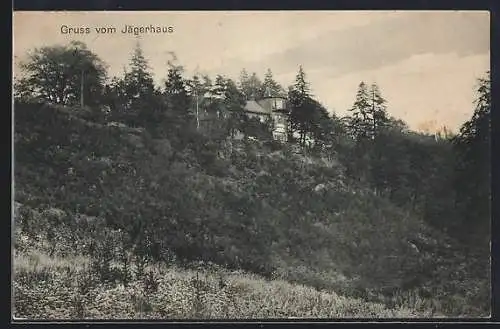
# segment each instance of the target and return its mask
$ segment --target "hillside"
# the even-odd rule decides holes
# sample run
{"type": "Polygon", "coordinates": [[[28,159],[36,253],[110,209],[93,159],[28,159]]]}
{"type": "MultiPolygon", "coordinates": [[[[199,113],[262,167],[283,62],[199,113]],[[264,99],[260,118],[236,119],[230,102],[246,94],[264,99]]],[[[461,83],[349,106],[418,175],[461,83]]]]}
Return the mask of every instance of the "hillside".
{"type": "MultiPolygon", "coordinates": [[[[442,315],[449,316],[488,316],[489,286],[484,262],[467,259],[459,244],[443,233],[432,228],[412,211],[397,205],[361,183],[347,177],[345,165],[339,158],[323,159],[301,153],[291,147],[271,142],[214,140],[195,132],[187,132],[177,140],[155,136],[147,130],[92,122],[82,113],[63,107],[34,104],[15,104],[15,197],[18,207],[16,217],[15,293],[41,309],[45,299],[60,297],[54,288],[59,280],[73,280],[75,268],[60,266],[60,259],[86,258],[98,291],[107,296],[131,296],[121,289],[144,281],[153,266],[160,286],[148,294],[148,303],[183,309],[185,300],[164,300],[166,286],[180,293],[195,274],[188,269],[201,262],[203,274],[210,263],[217,264],[216,275],[226,275],[228,282],[241,282],[244,292],[235,293],[241,303],[263,303],[263,296],[277,296],[269,301],[268,315],[255,310],[199,313],[162,311],[154,305],[151,316],[186,317],[289,317],[352,317],[394,317],[442,315]],[[52,269],[55,280],[44,280],[41,267],[25,264],[32,253],[56,260],[52,269]],[[239,269],[240,274],[222,274],[239,269]],[[250,272],[260,277],[250,279],[250,272]]],[[[49,311],[17,310],[17,315],[24,317],[72,317],[55,304],[46,304],[49,311]]],[[[216,279],[206,277],[209,294],[214,301],[226,293],[214,287],[216,279]]],[[[118,310],[114,315],[128,316],[132,301],[118,310]]],[[[100,304],[96,302],[97,316],[110,316],[114,311],[99,310],[100,304]]]]}

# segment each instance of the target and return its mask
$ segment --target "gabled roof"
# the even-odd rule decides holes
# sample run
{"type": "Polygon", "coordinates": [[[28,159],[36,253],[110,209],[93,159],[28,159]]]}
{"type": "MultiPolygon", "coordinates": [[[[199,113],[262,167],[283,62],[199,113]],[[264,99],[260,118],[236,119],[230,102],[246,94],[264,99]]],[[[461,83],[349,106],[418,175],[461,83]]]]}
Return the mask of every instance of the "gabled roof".
{"type": "Polygon", "coordinates": [[[251,101],[247,101],[247,102],[244,109],[249,112],[265,114],[270,114],[269,112],[255,101],[253,100],[249,100],[251,101]]]}

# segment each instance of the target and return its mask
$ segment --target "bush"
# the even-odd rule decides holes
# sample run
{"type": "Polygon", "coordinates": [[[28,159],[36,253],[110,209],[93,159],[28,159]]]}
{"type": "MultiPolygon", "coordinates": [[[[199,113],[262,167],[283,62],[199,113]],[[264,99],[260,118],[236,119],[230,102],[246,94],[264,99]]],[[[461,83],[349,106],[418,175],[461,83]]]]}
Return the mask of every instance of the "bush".
{"type": "MultiPolygon", "coordinates": [[[[392,295],[397,287],[405,286],[406,292],[421,288],[420,295],[439,288],[453,296],[454,287],[447,287],[438,272],[449,274],[460,269],[462,274],[455,279],[465,286],[481,275],[472,266],[462,269],[454,253],[439,252],[460,249],[443,234],[431,228],[420,218],[421,213],[439,213],[424,200],[417,200],[420,212],[395,201],[397,197],[374,192],[372,187],[349,176],[352,170],[337,162],[294,151],[291,147],[270,142],[260,144],[249,141],[224,142],[211,139],[187,129],[175,138],[172,132],[154,136],[146,131],[135,131],[132,143],[130,128],[93,125],[75,115],[54,107],[22,104],[16,108],[16,200],[24,204],[16,215],[20,250],[37,249],[55,257],[90,255],[93,274],[99,283],[115,288],[122,284],[129,289],[135,279],[154,292],[157,278],[148,271],[151,264],[162,262],[186,266],[195,261],[212,262],[230,269],[243,269],[270,278],[280,273],[290,280],[323,289],[335,289],[365,298],[385,298],[392,295]],[[416,253],[410,243],[419,245],[416,253]]],[[[375,168],[394,178],[386,167],[388,158],[381,160],[375,168]]],[[[421,147],[415,147],[412,156],[423,157],[421,147]]],[[[444,197],[438,208],[447,204],[444,197]]],[[[75,307],[76,313],[82,314],[82,310],[75,307]]],[[[469,284],[470,289],[482,290],[469,284]]]]}

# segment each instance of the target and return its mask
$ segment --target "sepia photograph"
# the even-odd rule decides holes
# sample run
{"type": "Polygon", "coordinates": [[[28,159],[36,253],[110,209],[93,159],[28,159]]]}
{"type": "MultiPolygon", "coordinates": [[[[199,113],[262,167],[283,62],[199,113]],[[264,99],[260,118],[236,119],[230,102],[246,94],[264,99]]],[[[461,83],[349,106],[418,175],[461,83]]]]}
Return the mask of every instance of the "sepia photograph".
{"type": "Polygon", "coordinates": [[[218,320],[361,319],[483,319],[491,317],[490,12],[484,11],[17,11],[13,11],[12,98],[12,146],[11,319],[24,321],[111,320],[214,321],[218,320]]]}

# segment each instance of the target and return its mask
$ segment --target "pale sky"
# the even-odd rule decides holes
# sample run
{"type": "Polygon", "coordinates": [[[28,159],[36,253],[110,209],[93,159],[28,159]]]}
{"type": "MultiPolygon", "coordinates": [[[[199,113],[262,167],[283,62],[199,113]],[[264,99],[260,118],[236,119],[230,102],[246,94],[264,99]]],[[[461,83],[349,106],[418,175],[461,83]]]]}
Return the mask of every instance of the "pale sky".
{"type": "Polygon", "coordinates": [[[489,13],[485,11],[235,11],[173,12],[15,12],[13,16],[13,49],[16,63],[23,58],[28,50],[45,45],[63,44],[79,39],[108,64],[110,75],[121,75],[124,67],[128,65],[133,48],[138,38],[158,84],[162,83],[168,69],[166,62],[171,58],[168,52],[175,52],[179,64],[186,68],[186,77],[196,72],[209,74],[213,79],[217,73],[237,79],[241,70],[254,71],[263,79],[267,67],[273,71],[275,79],[285,87],[293,83],[299,65],[303,65],[314,96],[330,110],[342,116],[352,106],[358,85],[361,81],[377,83],[388,103],[388,112],[395,117],[403,119],[414,129],[422,128],[424,122],[445,125],[455,130],[472,115],[476,82],[490,67],[490,40],[489,13]],[[150,26],[173,26],[174,32],[138,36],[120,33],[125,25],[150,26]],[[86,26],[92,30],[89,34],[61,34],[61,25],[77,28],[86,26]],[[95,27],[116,27],[116,34],[96,34],[95,27]]]}

